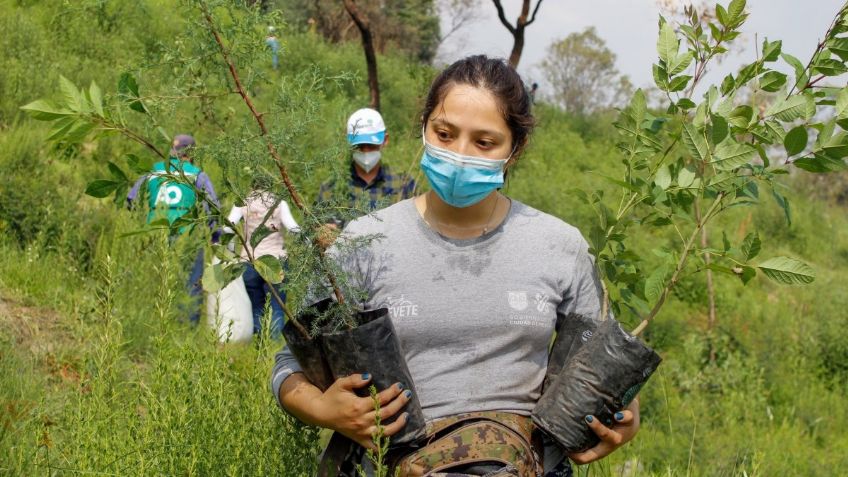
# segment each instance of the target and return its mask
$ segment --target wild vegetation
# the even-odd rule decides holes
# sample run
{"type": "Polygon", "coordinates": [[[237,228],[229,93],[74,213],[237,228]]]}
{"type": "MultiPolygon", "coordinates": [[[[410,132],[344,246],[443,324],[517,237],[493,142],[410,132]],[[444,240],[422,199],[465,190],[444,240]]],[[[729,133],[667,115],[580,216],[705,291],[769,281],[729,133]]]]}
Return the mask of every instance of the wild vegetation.
{"type": "MultiPolygon", "coordinates": [[[[254,176],[277,177],[247,108],[236,94],[194,2],[172,0],[48,2],[4,0],[0,2],[0,47],[5,52],[0,70],[0,164],[6,173],[0,184],[0,456],[0,473],[12,475],[53,474],[310,475],[323,437],[279,410],[268,390],[268,371],[279,344],[265,337],[248,346],[218,345],[214,331],[185,323],[184,270],[193,257],[193,246],[208,239],[201,229],[169,246],[166,230],[142,230],[143,212],[123,208],[122,187],[157,157],[173,134],[189,131],[199,139],[199,161],[221,191],[225,208],[242,198],[254,176]],[[99,97],[108,108],[110,124],[87,127],[83,120],[58,127],[32,119],[18,108],[39,99],[64,103],[73,88],[83,98],[99,97]],[[84,194],[95,179],[110,181],[111,202],[84,194]],[[154,147],[125,139],[130,130],[154,147]]],[[[795,256],[815,269],[816,280],[805,287],[786,287],[762,279],[740,286],[746,270],[715,274],[711,292],[702,274],[680,273],[657,319],[642,335],[666,360],[642,392],[642,429],[634,441],[604,461],[579,469],[582,475],[819,475],[848,466],[848,405],[844,398],[848,376],[848,297],[842,290],[848,277],[848,225],[844,171],[815,177],[785,166],[788,173],[768,178],[778,197],[747,188],[746,207],[730,207],[712,223],[708,248],[719,258],[750,258],[755,236],[761,256],[795,256]],[[710,296],[715,304],[716,321],[709,320],[710,296]]],[[[222,5],[218,9],[248,89],[306,202],[314,198],[320,180],[345,173],[342,126],[348,113],[369,102],[359,42],[332,43],[271,8],[248,15],[222,5]],[[280,71],[272,71],[258,23],[279,25],[283,48],[280,71]]],[[[604,177],[621,177],[620,135],[609,111],[582,117],[541,102],[536,110],[540,122],[534,143],[508,182],[507,194],[574,224],[590,237],[600,203],[614,210],[618,194],[632,190],[604,177]],[[604,197],[582,201],[580,192],[601,189],[604,197]]],[[[393,136],[385,159],[395,167],[416,173],[421,141],[415,126],[420,99],[435,71],[414,52],[387,50],[379,54],[382,110],[393,136]]],[[[614,262],[607,279],[632,289],[618,313],[632,327],[646,314],[636,299],[659,298],[644,287],[651,271],[661,269],[681,242],[670,223],[629,230],[627,263],[614,262]],[[615,282],[637,268],[642,282],[615,282]]],[[[695,171],[699,143],[691,139],[662,177],[647,178],[644,187],[653,194],[680,189],[684,170],[695,171]]],[[[290,303],[295,307],[314,274],[302,241],[291,241],[290,303]]],[[[644,111],[638,104],[627,109],[658,117],[696,108],[675,97],[677,112],[644,111]]],[[[728,114],[739,137],[753,132],[755,114],[737,125],[728,114]]],[[[665,71],[683,50],[667,51],[665,71]]],[[[791,52],[805,63],[811,52],[791,52]]],[[[667,130],[684,128],[671,117],[667,130]]],[[[673,209],[671,219],[686,221],[673,209]]],[[[824,128],[809,126],[811,136],[824,128]]]]}

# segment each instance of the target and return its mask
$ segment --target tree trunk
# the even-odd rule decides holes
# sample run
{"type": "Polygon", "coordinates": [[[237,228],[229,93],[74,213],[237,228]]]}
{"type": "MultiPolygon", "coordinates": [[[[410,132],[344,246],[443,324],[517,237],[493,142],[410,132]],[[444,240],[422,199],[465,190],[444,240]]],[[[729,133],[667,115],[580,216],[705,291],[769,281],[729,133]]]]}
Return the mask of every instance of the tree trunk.
{"type": "Polygon", "coordinates": [[[370,107],[376,110],[380,111],[380,95],[377,64],[372,35],[369,24],[368,19],[360,13],[356,6],[355,0],[343,0],[345,8],[360,31],[362,38],[362,43],[367,66],[369,90],[370,90],[370,107]]]}
{"type": "Polygon", "coordinates": [[[525,28],[535,20],[537,13],[543,0],[538,0],[533,10],[532,15],[530,15],[530,10],[531,0],[523,0],[521,13],[518,18],[514,26],[507,20],[502,5],[501,0],[492,0],[497,10],[499,19],[505,27],[506,27],[513,37],[513,47],[508,62],[513,68],[517,68],[519,62],[523,51],[525,36],[525,28]]]}

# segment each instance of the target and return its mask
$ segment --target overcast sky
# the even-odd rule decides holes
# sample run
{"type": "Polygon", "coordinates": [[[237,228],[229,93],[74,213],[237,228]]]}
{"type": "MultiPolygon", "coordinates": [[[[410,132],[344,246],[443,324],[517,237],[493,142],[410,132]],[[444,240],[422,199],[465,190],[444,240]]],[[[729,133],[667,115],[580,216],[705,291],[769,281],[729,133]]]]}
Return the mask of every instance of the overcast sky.
{"type": "MultiPolygon", "coordinates": [[[[617,56],[617,66],[619,71],[629,76],[634,86],[641,87],[652,84],[651,65],[656,59],[657,20],[659,11],[654,0],[543,0],[536,21],[527,28],[524,49],[518,69],[527,82],[542,80],[536,65],[543,59],[551,42],[594,25],[599,35],[617,56]]],[[[743,28],[742,40],[746,50],[742,54],[729,58],[714,69],[705,80],[713,82],[743,64],[754,60],[755,33],[760,44],[764,37],[783,40],[783,51],[798,57],[805,65],[844,0],[748,0],[748,10],[750,15],[743,28]]],[[[468,54],[477,53],[508,57],[512,46],[512,37],[499,21],[491,0],[478,0],[477,17],[474,22],[446,40],[439,52],[439,61],[450,62],[468,54]]],[[[507,16],[513,24],[520,11],[522,0],[502,0],[507,16]]],[[[443,17],[443,31],[450,20],[443,17]]],[[[721,0],[726,6],[730,0],[721,0]]],[[[531,0],[534,7],[538,0],[531,0]]]]}

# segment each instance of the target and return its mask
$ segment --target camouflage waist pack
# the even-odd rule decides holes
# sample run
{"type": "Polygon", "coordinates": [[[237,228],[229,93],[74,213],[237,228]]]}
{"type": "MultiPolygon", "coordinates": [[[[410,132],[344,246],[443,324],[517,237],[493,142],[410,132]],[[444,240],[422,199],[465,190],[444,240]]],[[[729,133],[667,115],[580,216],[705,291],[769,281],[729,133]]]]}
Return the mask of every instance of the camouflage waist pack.
{"type": "Polygon", "coordinates": [[[428,425],[423,447],[406,452],[400,451],[390,453],[388,460],[392,471],[390,475],[414,477],[449,475],[485,475],[493,477],[509,476],[526,477],[537,477],[542,475],[541,456],[543,452],[539,433],[534,433],[534,425],[529,417],[503,412],[475,412],[450,416],[428,425]]]}

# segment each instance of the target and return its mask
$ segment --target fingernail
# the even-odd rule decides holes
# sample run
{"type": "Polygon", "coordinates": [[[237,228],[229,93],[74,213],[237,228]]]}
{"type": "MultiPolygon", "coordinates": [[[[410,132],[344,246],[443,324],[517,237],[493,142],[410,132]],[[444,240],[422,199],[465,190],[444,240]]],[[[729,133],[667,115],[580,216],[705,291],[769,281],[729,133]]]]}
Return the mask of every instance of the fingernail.
{"type": "Polygon", "coordinates": [[[410,390],[408,390],[404,393],[407,398],[411,398],[412,394],[412,391],[410,390]]]}
{"type": "Polygon", "coordinates": [[[585,418],[586,422],[588,423],[592,423],[593,421],[594,420],[592,415],[587,415],[585,418]]]}
{"type": "Polygon", "coordinates": [[[398,389],[403,390],[405,386],[404,385],[403,383],[397,383],[397,385],[398,389]]]}
{"type": "Polygon", "coordinates": [[[370,373],[363,373],[361,376],[362,380],[366,380],[370,379],[370,373]]]}
{"type": "Polygon", "coordinates": [[[621,421],[624,417],[623,413],[621,412],[617,412],[614,417],[615,417],[616,420],[621,421]]]}

